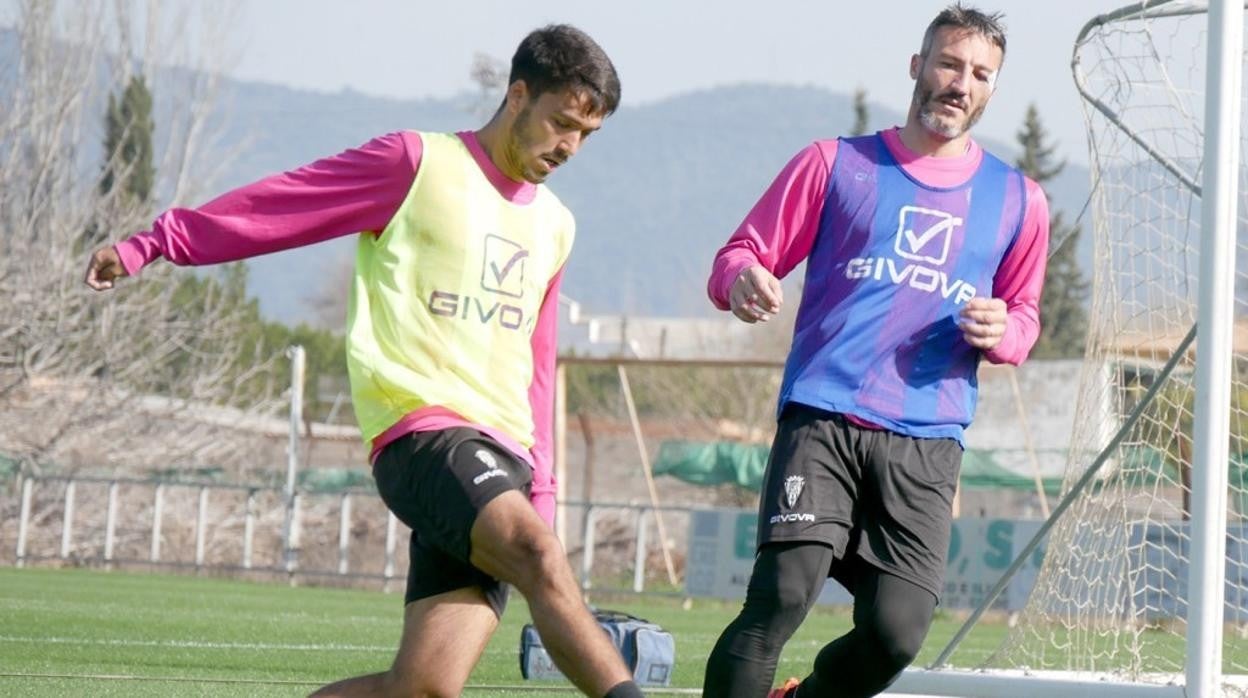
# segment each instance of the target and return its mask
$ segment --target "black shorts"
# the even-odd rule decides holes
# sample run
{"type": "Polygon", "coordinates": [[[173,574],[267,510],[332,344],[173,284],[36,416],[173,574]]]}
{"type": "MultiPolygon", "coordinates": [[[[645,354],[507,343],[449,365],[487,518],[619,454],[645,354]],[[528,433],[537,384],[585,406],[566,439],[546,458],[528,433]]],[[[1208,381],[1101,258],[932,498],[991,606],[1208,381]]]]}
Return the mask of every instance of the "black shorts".
{"type": "Polygon", "coordinates": [[[963,452],[956,440],[915,438],[889,431],[858,427],[841,415],[790,402],[782,414],[768,464],[761,493],[758,544],[792,541],[814,541],[827,544],[836,551],[829,574],[853,593],[862,564],[870,565],[927,589],[939,599],[944,579],[951,525],[953,499],[963,452]]]}
{"type": "Polygon", "coordinates": [[[508,586],[469,564],[471,529],[480,511],[496,496],[515,489],[528,496],[532,481],[531,467],[485,434],[469,428],[452,428],[443,430],[407,434],[384,447],[373,464],[373,474],[382,499],[395,516],[411,529],[409,567],[405,603],[466,587],[479,586],[497,615],[501,617],[507,601],[508,586]]]}

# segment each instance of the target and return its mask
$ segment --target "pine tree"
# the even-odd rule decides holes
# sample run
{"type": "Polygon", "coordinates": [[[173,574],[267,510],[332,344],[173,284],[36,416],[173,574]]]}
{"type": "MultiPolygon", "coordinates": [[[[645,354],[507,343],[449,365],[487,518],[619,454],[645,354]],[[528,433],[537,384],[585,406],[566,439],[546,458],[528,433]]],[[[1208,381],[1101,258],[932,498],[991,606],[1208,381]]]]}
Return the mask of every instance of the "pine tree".
{"type": "MultiPolygon", "coordinates": [[[[1078,264],[1076,253],[1080,228],[1066,225],[1061,212],[1053,212],[1050,221],[1050,252],[1040,308],[1041,334],[1031,354],[1035,358],[1073,358],[1082,356],[1087,329],[1087,314],[1084,304],[1090,287],[1078,264]]],[[[1054,163],[1055,146],[1050,144],[1034,103],[1028,109],[1023,126],[1016,136],[1023,150],[1015,164],[1021,171],[1042,186],[1061,172],[1065,163],[1054,163]]]]}
{"type": "Polygon", "coordinates": [[[100,184],[100,194],[109,194],[120,183],[124,201],[129,205],[145,206],[150,203],[155,176],[152,141],[154,126],[152,115],[152,97],[142,76],[132,76],[119,98],[110,93],[105,121],[105,147],[106,161],[100,184]]]}
{"type": "Polygon", "coordinates": [[[854,110],[855,120],[851,133],[854,136],[860,136],[868,133],[868,113],[866,101],[866,91],[862,88],[858,88],[855,92],[853,106],[854,110]]]}

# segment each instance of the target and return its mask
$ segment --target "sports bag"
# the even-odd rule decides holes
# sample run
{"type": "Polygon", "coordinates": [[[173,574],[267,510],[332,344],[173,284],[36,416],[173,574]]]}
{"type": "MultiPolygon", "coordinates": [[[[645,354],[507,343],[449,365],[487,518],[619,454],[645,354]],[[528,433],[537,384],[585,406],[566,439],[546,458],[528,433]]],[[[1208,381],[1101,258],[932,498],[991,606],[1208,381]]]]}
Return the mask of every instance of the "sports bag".
{"type": "MultiPolygon", "coordinates": [[[[594,609],[594,617],[620,652],[638,685],[669,686],[675,659],[675,646],[673,636],[656,624],[622,612],[594,609]]],[[[564,678],[546,651],[534,626],[526,623],[521,632],[520,655],[521,674],[526,679],[560,679],[564,678]]]]}

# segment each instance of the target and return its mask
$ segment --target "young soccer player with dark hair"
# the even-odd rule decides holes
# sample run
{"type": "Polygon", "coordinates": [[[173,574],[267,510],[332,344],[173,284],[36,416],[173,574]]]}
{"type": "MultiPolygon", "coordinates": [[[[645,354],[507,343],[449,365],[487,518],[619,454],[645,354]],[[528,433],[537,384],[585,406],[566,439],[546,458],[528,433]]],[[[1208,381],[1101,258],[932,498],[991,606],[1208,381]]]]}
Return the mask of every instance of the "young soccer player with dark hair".
{"type": "Polygon", "coordinates": [[[100,291],[162,257],[176,264],[202,265],[242,259],[356,233],[358,248],[349,304],[347,350],[354,408],[371,453],[378,490],[389,508],[412,529],[404,626],[397,655],[388,671],[326,685],[318,696],[459,696],[502,615],[510,584],[527,599],[543,643],[562,672],[588,696],[622,698],[642,695],[619,655],[588,611],[551,523],[555,512],[550,440],[558,289],[574,235],[573,216],[542,183],[572,156],[618,106],[621,85],[609,57],[588,35],[568,25],[552,25],[530,33],[515,51],[505,100],[481,130],[455,133],[401,132],[225,194],[197,209],[173,209],[157,218],[152,228],[93,254],[85,283],[100,291]]]}

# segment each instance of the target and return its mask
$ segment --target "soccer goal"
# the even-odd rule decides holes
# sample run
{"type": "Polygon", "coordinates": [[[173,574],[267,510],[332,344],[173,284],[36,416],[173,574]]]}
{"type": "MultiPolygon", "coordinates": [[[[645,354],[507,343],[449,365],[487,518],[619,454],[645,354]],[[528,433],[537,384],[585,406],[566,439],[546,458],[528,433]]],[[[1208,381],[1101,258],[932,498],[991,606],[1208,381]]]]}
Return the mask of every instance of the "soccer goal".
{"type": "Polygon", "coordinates": [[[895,691],[962,696],[1248,696],[1248,369],[1248,277],[1234,268],[1248,250],[1248,206],[1240,206],[1243,100],[1243,0],[1198,3],[1150,0],[1095,17],[1086,24],[1075,43],[1071,70],[1084,101],[1091,164],[1094,264],[1088,343],[1063,498],[1041,530],[1045,557],[1028,601],[990,653],[958,646],[967,633],[959,633],[929,669],[906,672],[895,691]]]}

